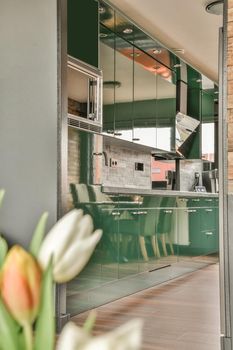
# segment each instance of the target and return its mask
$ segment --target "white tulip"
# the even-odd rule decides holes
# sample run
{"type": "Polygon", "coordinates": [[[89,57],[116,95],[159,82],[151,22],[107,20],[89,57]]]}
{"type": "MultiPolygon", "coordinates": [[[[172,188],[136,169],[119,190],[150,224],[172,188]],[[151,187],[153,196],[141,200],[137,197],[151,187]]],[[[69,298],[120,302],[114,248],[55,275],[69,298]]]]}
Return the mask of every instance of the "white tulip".
{"type": "Polygon", "coordinates": [[[67,282],[79,274],[90,258],[94,250],[102,235],[102,230],[96,230],[93,234],[93,222],[90,215],[83,215],[83,211],[81,210],[74,209],[57,222],[47,235],[42,243],[39,253],[38,258],[40,265],[44,270],[47,266],[52,256],[53,262],[53,277],[55,282],[62,283],[67,282]]]}
{"type": "Polygon", "coordinates": [[[70,322],[65,326],[60,336],[57,347],[57,350],[138,350],[141,348],[142,334],[142,320],[138,319],[134,319],[114,330],[110,332],[100,336],[95,337],[91,337],[83,328],[77,327],[74,323],[70,322]]]}

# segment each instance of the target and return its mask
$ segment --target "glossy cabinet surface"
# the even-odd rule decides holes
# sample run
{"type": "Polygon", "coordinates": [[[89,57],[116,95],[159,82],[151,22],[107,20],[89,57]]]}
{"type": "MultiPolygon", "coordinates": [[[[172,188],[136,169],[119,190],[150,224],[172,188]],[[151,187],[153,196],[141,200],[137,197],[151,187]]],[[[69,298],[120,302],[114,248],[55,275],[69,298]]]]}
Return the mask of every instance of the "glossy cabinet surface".
{"type": "Polygon", "coordinates": [[[134,43],[132,39],[127,39],[127,34],[123,35],[114,26],[112,30],[102,24],[100,26],[100,65],[103,72],[103,131],[104,133],[121,139],[164,151],[175,151],[175,127],[176,105],[176,73],[143,50],[139,49],[134,43]]]}
{"type": "MultiPolygon", "coordinates": [[[[79,201],[79,187],[72,189],[75,208],[81,208],[92,215],[95,228],[103,228],[103,236],[94,253],[88,265],[77,279],[77,287],[78,293],[93,293],[99,297],[100,290],[111,287],[114,292],[112,296],[108,295],[109,301],[116,298],[144,288],[136,282],[130,286],[130,279],[143,273],[153,272],[154,284],[176,277],[180,266],[185,269],[195,266],[199,267],[203,265],[217,261],[218,257],[218,199],[205,197],[188,198],[171,196],[145,195],[134,195],[118,194],[112,195],[101,192],[101,187],[96,185],[85,185],[89,196],[89,202],[79,201]],[[124,291],[116,284],[121,281],[127,284],[124,291]]],[[[68,299],[68,306],[73,315],[76,311],[72,299],[68,299]]],[[[68,291],[73,292],[75,280],[68,285],[68,291]]],[[[84,302],[81,308],[77,306],[78,311],[87,309],[84,302]]],[[[150,281],[150,275],[145,275],[146,280],[150,281]]],[[[102,294],[102,303],[107,300],[102,294]]],[[[88,305],[93,305],[87,300],[88,305]]]]}
{"type": "Polygon", "coordinates": [[[135,24],[104,1],[100,1],[100,62],[104,78],[104,92],[103,97],[104,103],[103,114],[104,132],[127,141],[141,144],[155,150],[159,156],[168,159],[176,157],[191,159],[205,159],[211,162],[217,152],[216,140],[217,130],[217,109],[215,105],[214,120],[211,110],[216,100],[216,95],[212,99],[213,93],[217,93],[209,86],[215,84],[167,49],[156,40],[145,33],[135,24]],[[177,128],[182,124],[176,115],[179,111],[187,117],[182,133],[187,135],[181,144],[185,143],[181,149],[178,141],[180,133],[177,128]],[[207,145],[203,148],[206,133],[211,134],[214,139],[212,149],[207,145]],[[188,87],[182,98],[179,94],[179,85],[181,81],[188,87]],[[186,101],[181,111],[180,98],[186,101]],[[112,70],[111,79],[109,73],[110,66],[112,70]],[[112,94],[112,101],[106,97],[112,94]],[[112,93],[108,92],[111,87],[112,93]]]}
{"type": "Polygon", "coordinates": [[[69,55],[76,58],[81,60],[86,63],[98,67],[98,25],[99,27],[98,18],[98,3],[94,0],[67,0],[67,45],[67,50],[69,55]],[[84,34],[85,36],[85,41],[84,38],[84,34]]]}

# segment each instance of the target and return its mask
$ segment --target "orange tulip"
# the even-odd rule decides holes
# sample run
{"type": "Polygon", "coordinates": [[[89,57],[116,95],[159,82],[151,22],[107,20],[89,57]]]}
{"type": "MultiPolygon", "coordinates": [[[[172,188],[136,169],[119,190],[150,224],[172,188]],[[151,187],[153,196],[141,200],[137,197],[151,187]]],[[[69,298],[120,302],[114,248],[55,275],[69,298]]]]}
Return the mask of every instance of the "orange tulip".
{"type": "Polygon", "coordinates": [[[33,323],[37,315],[40,299],[41,281],[42,273],[38,264],[34,258],[22,248],[16,245],[17,246],[12,247],[8,253],[1,272],[1,278],[0,291],[3,301],[14,318],[22,325],[33,323]]]}

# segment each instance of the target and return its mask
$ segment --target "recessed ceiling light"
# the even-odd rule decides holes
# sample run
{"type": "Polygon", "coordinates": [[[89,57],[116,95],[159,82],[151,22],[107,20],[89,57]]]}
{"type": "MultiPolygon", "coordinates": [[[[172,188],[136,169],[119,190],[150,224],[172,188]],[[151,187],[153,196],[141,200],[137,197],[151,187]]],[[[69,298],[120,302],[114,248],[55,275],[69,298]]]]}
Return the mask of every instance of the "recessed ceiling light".
{"type": "Polygon", "coordinates": [[[133,57],[139,57],[140,55],[140,53],[136,52],[134,53],[130,53],[130,56],[133,57]]]}
{"type": "Polygon", "coordinates": [[[106,38],[108,35],[105,33],[100,33],[99,36],[101,38],[106,38]]]}
{"type": "Polygon", "coordinates": [[[162,50],[158,48],[157,48],[153,50],[153,53],[157,55],[157,54],[161,54],[162,50]]]}
{"type": "Polygon", "coordinates": [[[218,15],[222,15],[223,13],[223,0],[219,0],[217,1],[213,1],[208,4],[205,9],[208,13],[218,15]]]}
{"type": "Polygon", "coordinates": [[[182,48],[172,48],[173,51],[177,53],[184,54],[185,52],[186,51],[182,48]]]}
{"type": "Polygon", "coordinates": [[[101,6],[99,8],[99,13],[101,14],[105,13],[105,8],[101,6]]]}
{"type": "Polygon", "coordinates": [[[125,28],[123,31],[124,34],[131,34],[133,31],[133,29],[129,28],[125,28]]]}
{"type": "Polygon", "coordinates": [[[173,68],[178,68],[182,66],[181,64],[177,64],[173,65],[173,68]]]}

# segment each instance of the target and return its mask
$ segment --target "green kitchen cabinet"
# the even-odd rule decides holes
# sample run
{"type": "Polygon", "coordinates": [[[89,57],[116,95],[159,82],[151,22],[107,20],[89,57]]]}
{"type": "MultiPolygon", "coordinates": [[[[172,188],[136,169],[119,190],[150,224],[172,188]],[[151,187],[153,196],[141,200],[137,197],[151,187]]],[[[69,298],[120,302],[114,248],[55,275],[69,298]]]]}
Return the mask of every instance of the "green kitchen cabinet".
{"type": "Polygon", "coordinates": [[[89,64],[93,66],[98,67],[99,64],[98,59],[98,43],[99,39],[98,37],[99,29],[98,2],[94,0],[67,0],[67,50],[69,55],[89,64]]]}
{"type": "Polygon", "coordinates": [[[218,202],[213,198],[204,198],[200,199],[199,198],[199,202],[193,202],[193,198],[189,202],[189,207],[187,210],[189,214],[189,233],[190,243],[189,250],[192,255],[206,255],[218,252],[218,244],[219,240],[218,235],[218,202]]]}

